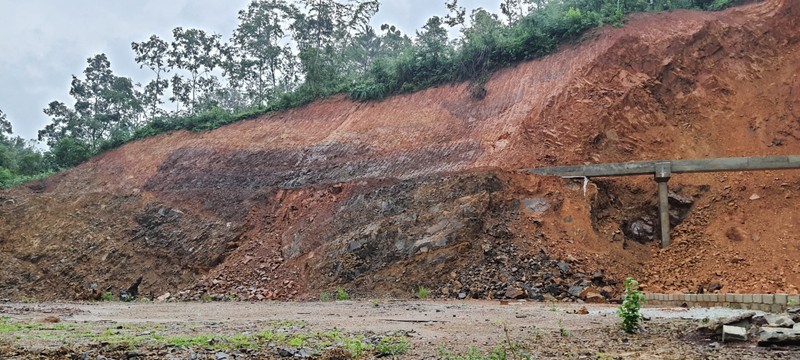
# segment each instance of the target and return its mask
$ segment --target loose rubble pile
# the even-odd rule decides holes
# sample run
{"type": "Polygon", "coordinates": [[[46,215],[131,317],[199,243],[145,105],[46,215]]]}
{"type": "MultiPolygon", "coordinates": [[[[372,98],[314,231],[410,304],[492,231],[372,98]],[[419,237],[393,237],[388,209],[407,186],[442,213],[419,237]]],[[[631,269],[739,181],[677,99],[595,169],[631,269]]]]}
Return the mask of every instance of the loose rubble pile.
{"type": "Polygon", "coordinates": [[[699,327],[695,332],[724,343],[735,342],[754,342],[763,347],[775,347],[795,345],[800,345],[800,308],[794,308],[783,314],[766,314],[758,315],[754,312],[745,313],[739,316],[724,319],[699,327]]]}
{"type": "Polygon", "coordinates": [[[485,256],[483,261],[461,273],[453,272],[449,273],[449,281],[438,289],[438,294],[444,297],[463,299],[467,298],[484,299],[527,299],[543,301],[573,301],[597,303],[617,300],[616,281],[604,278],[602,273],[588,275],[575,270],[574,263],[578,261],[571,257],[563,261],[551,259],[544,250],[532,253],[518,251],[515,245],[507,242],[492,244],[488,241],[481,246],[485,256]]]}

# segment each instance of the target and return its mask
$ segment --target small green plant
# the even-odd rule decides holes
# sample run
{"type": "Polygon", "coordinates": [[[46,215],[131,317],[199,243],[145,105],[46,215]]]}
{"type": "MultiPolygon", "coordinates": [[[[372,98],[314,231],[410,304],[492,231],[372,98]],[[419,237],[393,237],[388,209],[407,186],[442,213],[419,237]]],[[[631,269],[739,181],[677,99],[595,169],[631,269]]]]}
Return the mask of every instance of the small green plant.
{"type": "Polygon", "coordinates": [[[416,296],[420,299],[427,299],[430,290],[423,286],[420,286],[417,290],[416,296]]]}
{"type": "Polygon", "coordinates": [[[614,358],[614,357],[606,353],[601,352],[597,352],[596,355],[598,360],[613,360],[614,358]]]}
{"type": "Polygon", "coordinates": [[[569,330],[563,327],[563,319],[559,319],[559,332],[562,337],[569,337],[571,334],[569,330]]]}
{"type": "Polygon", "coordinates": [[[343,289],[344,288],[338,287],[336,293],[336,300],[339,301],[349,300],[350,298],[349,294],[343,289]]]}
{"type": "Polygon", "coordinates": [[[333,300],[333,298],[331,294],[326,292],[327,293],[324,293],[320,294],[320,301],[324,302],[328,302],[333,300]]]}
{"type": "Polygon", "coordinates": [[[34,296],[29,297],[27,296],[23,296],[20,300],[21,303],[37,303],[38,301],[36,297],[34,296]]]}
{"type": "Polygon", "coordinates": [[[370,300],[370,304],[374,307],[376,308],[380,306],[380,302],[379,302],[376,300],[370,300]]]}
{"type": "Polygon", "coordinates": [[[104,292],[101,296],[101,300],[104,301],[113,301],[114,299],[114,295],[112,292],[108,291],[106,292],[104,292]]]}
{"type": "Polygon", "coordinates": [[[797,300],[793,299],[788,299],[787,301],[787,305],[791,307],[797,306],[799,304],[797,300]]]}
{"type": "Polygon", "coordinates": [[[363,342],[363,337],[358,336],[354,338],[348,338],[344,339],[343,344],[346,349],[351,353],[353,359],[357,359],[361,357],[364,352],[372,349],[372,345],[368,343],[363,342]]]}
{"type": "Polygon", "coordinates": [[[625,291],[623,297],[623,302],[616,312],[622,321],[621,325],[623,330],[628,333],[635,333],[638,328],[638,324],[641,317],[639,312],[642,304],[646,298],[638,289],[639,285],[637,281],[632,278],[627,278],[624,283],[625,291]]]}
{"type": "Polygon", "coordinates": [[[408,340],[402,337],[393,336],[389,336],[381,339],[375,347],[375,352],[378,357],[389,356],[394,356],[401,355],[407,352],[410,347],[408,340]]]}
{"type": "Polygon", "coordinates": [[[210,294],[206,293],[201,296],[201,302],[206,303],[214,301],[210,294]]]}

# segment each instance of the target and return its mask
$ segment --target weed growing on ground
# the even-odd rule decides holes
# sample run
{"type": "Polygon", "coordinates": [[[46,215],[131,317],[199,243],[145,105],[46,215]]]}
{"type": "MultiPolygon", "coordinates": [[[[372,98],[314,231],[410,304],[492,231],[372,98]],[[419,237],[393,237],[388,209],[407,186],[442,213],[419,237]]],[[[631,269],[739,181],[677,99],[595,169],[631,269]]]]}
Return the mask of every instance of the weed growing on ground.
{"type": "Polygon", "coordinates": [[[328,302],[333,301],[333,296],[329,293],[324,293],[320,294],[320,301],[324,302],[328,302]]]}
{"type": "Polygon", "coordinates": [[[638,282],[632,278],[627,278],[624,283],[625,291],[623,297],[623,302],[616,312],[622,321],[621,325],[623,330],[628,333],[635,333],[638,328],[638,323],[641,317],[639,312],[641,305],[644,301],[645,297],[638,289],[638,282]]]}
{"type": "Polygon", "coordinates": [[[336,299],[337,301],[341,301],[350,300],[350,296],[349,295],[343,288],[339,287],[336,292],[336,299]]]}
{"type": "Polygon", "coordinates": [[[484,353],[475,347],[470,347],[464,355],[460,356],[455,355],[451,352],[443,348],[439,348],[438,353],[438,358],[444,360],[508,360],[508,355],[507,351],[503,346],[498,346],[488,353],[484,353]]]}
{"type": "Polygon", "coordinates": [[[367,351],[371,351],[373,347],[371,344],[363,342],[363,337],[358,336],[353,338],[354,337],[347,338],[343,340],[343,344],[344,348],[348,350],[351,354],[354,359],[358,359],[367,351]]]}
{"type": "Polygon", "coordinates": [[[375,347],[375,352],[378,357],[389,356],[396,356],[401,355],[405,353],[409,350],[410,346],[408,340],[402,337],[393,336],[389,336],[381,339],[375,347]]]}
{"type": "Polygon", "coordinates": [[[420,299],[425,299],[428,297],[429,293],[429,289],[423,286],[420,286],[417,291],[416,296],[420,299]]]}
{"type": "Polygon", "coordinates": [[[569,337],[571,334],[569,330],[563,327],[563,319],[559,319],[559,332],[562,337],[569,337]]]}
{"type": "Polygon", "coordinates": [[[104,292],[101,296],[101,300],[104,301],[113,301],[114,299],[114,295],[112,292],[108,291],[106,292],[104,292]]]}

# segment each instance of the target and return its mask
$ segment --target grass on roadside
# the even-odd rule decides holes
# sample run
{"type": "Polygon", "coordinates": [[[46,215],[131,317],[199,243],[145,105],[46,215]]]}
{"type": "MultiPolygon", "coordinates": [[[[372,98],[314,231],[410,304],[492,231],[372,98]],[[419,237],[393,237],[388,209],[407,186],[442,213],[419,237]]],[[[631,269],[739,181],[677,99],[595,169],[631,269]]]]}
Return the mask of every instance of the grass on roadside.
{"type": "Polygon", "coordinates": [[[411,347],[405,331],[378,335],[370,332],[346,333],[338,329],[323,331],[310,330],[303,321],[289,320],[264,323],[261,331],[241,331],[229,334],[223,332],[205,333],[200,329],[184,326],[167,328],[164,324],[120,324],[108,327],[98,327],[96,323],[44,323],[15,321],[8,317],[1,317],[0,322],[0,341],[17,344],[30,343],[55,345],[68,343],[90,348],[130,349],[134,350],[174,348],[187,349],[208,349],[218,351],[263,350],[271,348],[288,347],[307,350],[316,357],[332,349],[341,349],[356,359],[368,356],[397,356],[406,353],[411,347]]]}

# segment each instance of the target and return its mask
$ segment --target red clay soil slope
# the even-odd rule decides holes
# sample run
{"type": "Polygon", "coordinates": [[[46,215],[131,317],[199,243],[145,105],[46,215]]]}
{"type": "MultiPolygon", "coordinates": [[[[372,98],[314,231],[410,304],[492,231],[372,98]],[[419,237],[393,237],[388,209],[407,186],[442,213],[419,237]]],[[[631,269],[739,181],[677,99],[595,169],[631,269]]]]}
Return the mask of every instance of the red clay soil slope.
{"type": "Polygon", "coordinates": [[[650,178],[592,179],[585,192],[580,182],[530,176],[518,170],[530,167],[655,159],[800,154],[800,0],[758,2],[721,12],[678,11],[634,16],[623,28],[604,27],[556,54],[497,72],[486,84],[487,97],[473,100],[466,84],[445,86],[364,104],[338,97],[202,133],[175,132],[128,144],[45,181],[0,193],[0,297],[37,299],[96,298],[101,292],[121,290],[143,274],[142,291],[188,298],[303,299],[340,287],[352,294],[406,296],[422,285],[433,290],[433,296],[450,297],[608,300],[618,295],[620,280],[632,275],[656,291],[797,292],[800,276],[799,210],[800,180],[798,171],[679,175],[670,180],[674,245],[661,251],[658,246],[654,181],[650,178]]]}

